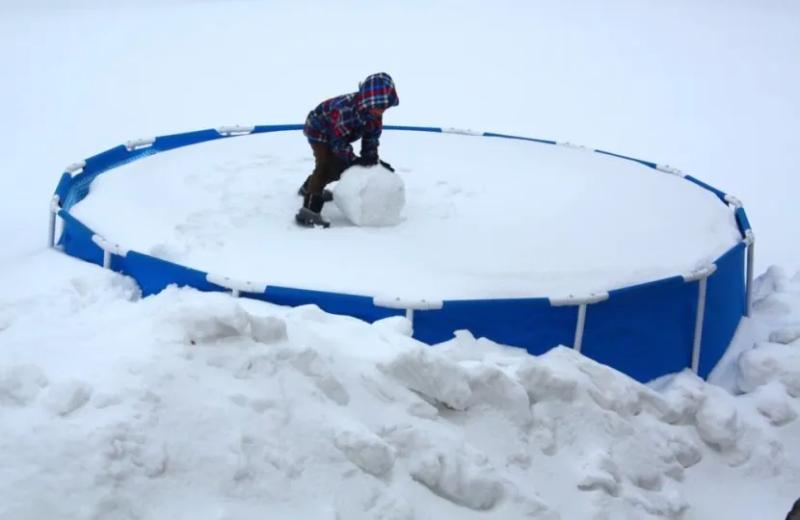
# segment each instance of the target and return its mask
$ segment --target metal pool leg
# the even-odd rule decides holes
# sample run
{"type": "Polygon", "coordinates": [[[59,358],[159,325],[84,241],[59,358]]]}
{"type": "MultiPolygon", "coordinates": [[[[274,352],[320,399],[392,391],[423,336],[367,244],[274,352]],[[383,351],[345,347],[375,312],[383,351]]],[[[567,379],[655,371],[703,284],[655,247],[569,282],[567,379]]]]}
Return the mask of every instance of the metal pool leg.
{"type": "Polygon", "coordinates": [[[573,347],[574,350],[581,352],[586,320],[587,306],[590,304],[598,303],[606,300],[610,297],[608,293],[591,293],[587,295],[575,295],[571,294],[561,297],[553,297],[549,298],[550,306],[577,306],[578,310],[573,347]]]}
{"type": "Polygon", "coordinates": [[[699,280],[699,287],[698,298],[692,355],[692,363],[691,367],[694,373],[698,373],[700,356],[705,307],[707,290],[707,278],[703,278],[699,280]]]}
{"type": "Polygon", "coordinates": [[[578,314],[575,335],[574,344],[574,348],[577,352],[581,352],[582,344],[582,340],[584,332],[586,315],[587,304],[585,303],[578,306],[578,314]]]}
{"type": "Polygon", "coordinates": [[[716,264],[710,264],[682,276],[686,283],[698,281],[698,294],[694,334],[692,350],[691,367],[694,373],[698,373],[700,356],[702,344],[702,337],[704,321],[705,307],[707,296],[707,282],[709,277],[715,272],[717,268],[716,264]]]}
{"type": "Polygon", "coordinates": [[[752,309],[752,291],[754,272],[754,235],[752,231],[748,230],[745,241],[747,248],[747,263],[746,296],[746,305],[745,316],[750,316],[752,309]]]}
{"type": "Polygon", "coordinates": [[[60,197],[55,194],[51,200],[49,211],[49,223],[48,246],[51,248],[53,248],[55,244],[55,237],[56,217],[60,208],[60,197]]]}

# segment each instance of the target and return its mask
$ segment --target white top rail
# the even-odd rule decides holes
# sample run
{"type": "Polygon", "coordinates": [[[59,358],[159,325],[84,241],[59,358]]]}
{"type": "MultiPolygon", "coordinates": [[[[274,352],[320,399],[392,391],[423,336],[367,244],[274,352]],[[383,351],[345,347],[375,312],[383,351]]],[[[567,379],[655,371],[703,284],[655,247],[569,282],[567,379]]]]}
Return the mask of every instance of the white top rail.
{"type": "Polygon", "coordinates": [[[146,148],[152,146],[155,141],[155,138],[142,138],[126,141],[125,146],[128,151],[132,151],[141,149],[146,148]]]}
{"type": "Polygon", "coordinates": [[[85,159],[80,161],[76,162],[69,165],[65,168],[65,172],[74,175],[81,172],[85,168],[86,164],[85,159]]]}
{"type": "Polygon", "coordinates": [[[691,282],[703,279],[708,277],[712,275],[717,269],[716,264],[709,264],[709,265],[700,267],[688,273],[681,275],[685,282],[691,282]]]}
{"type": "Polygon", "coordinates": [[[606,292],[601,293],[592,293],[581,295],[575,295],[571,294],[559,297],[550,297],[549,299],[551,306],[574,306],[597,303],[607,300],[610,295],[606,292]]]}
{"type": "Polygon", "coordinates": [[[450,127],[448,128],[441,128],[442,133],[447,133],[465,135],[478,136],[482,136],[484,132],[469,129],[465,129],[455,128],[450,127]]]}
{"type": "Polygon", "coordinates": [[[252,293],[264,293],[267,287],[267,283],[234,279],[227,276],[212,274],[207,274],[206,279],[208,282],[234,291],[252,293]]]}
{"type": "Polygon", "coordinates": [[[104,252],[114,254],[120,256],[126,256],[129,250],[124,248],[117,243],[113,243],[103,237],[96,234],[92,236],[91,240],[103,250],[104,252]]]}
{"type": "Polygon", "coordinates": [[[215,129],[219,134],[224,136],[239,135],[244,135],[249,134],[253,132],[256,126],[230,125],[228,126],[222,126],[215,129]]]}
{"type": "Polygon", "coordinates": [[[743,208],[743,204],[742,204],[741,200],[734,196],[726,193],[725,198],[725,202],[737,209],[739,208],[743,208]]]}
{"type": "Polygon", "coordinates": [[[566,141],[556,141],[556,145],[568,148],[578,150],[593,151],[595,150],[586,146],[573,143],[566,141]]]}
{"type": "Polygon", "coordinates": [[[443,302],[440,300],[410,299],[397,297],[377,296],[373,298],[373,304],[378,307],[397,309],[428,310],[437,310],[443,308],[443,302]]]}
{"type": "Polygon", "coordinates": [[[666,173],[682,177],[687,175],[679,169],[671,166],[667,164],[657,164],[656,167],[657,170],[666,173]]]}

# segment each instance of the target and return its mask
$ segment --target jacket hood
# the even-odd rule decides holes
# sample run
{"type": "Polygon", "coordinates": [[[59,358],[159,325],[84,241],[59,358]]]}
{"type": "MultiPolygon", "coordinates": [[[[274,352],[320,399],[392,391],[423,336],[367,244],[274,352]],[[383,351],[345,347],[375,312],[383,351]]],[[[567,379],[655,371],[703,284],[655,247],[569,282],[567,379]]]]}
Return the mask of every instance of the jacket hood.
{"type": "Polygon", "coordinates": [[[371,108],[387,108],[399,105],[399,100],[392,77],[385,73],[381,72],[368,76],[364,81],[359,84],[359,95],[358,108],[361,110],[367,110],[371,108]]]}

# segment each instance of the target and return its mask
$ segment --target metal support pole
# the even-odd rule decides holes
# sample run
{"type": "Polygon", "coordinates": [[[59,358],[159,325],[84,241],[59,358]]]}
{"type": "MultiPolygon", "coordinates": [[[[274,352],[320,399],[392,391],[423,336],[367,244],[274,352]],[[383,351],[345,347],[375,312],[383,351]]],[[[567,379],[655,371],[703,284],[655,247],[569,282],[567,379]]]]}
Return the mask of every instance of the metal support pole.
{"type": "Polygon", "coordinates": [[[702,338],[708,279],[717,269],[716,264],[710,264],[696,269],[682,276],[685,282],[688,283],[697,281],[699,285],[698,290],[697,309],[692,351],[691,369],[698,374],[701,349],[702,338]]]}
{"type": "Polygon", "coordinates": [[[267,288],[267,284],[262,282],[257,282],[246,280],[235,279],[222,275],[211,273],[206,274],[206,281],[224,288],[231,291],[231,295],[236,298],[238,298],[242,292],[249,293],[255,293],[260,294],[265,292],[267,288]]]}
{"type": "Polygon", "coordinates": [[[100,235],[94,234],[91,239],[103,252],[103,267],[107,269],[111,269],[112,254],[123,257],[127,256],[128,250],[124,249],[118,244],[110,242],[100,235]]]}
{"type": "Polygon", "coordinates": [[[606,300],[610,297],[608,293],[604,292],[602,293],[591,293],[587,295],[576,295],[570,294],[566,296],[549,298],[551,306],[578,306],[578,311],[577,320],[573,345],[573,349],[579,352],[582,350],[582,341],[584,334],[587,309],[587,305],[598,303],[606,300]]]}
{"type": "Polygon", "coordinates": [[[696,321],[695,325],[691,367],[694,373],[698,373],[702,338],[703,327],[707,288],[707,282],[708,278],[704,277],[699,280],[698,302],[697,304],[696,321]]]}
{"type": "Polygon", "coordinates": [[[751,231],[749,237],[749,244],[747,250],[747,263],[746,296],[746,305],[745,316],[749,317],[751,315],[752,307],[752,291],[754,271],[754,239],[751,231]]]}
{"type": "Polygon", "coordinates": [[[575,334],[574,345],[573,349],[580,353],[582,346],[582,340],[584,332],[586,316],[587,305],[588,304],[584,303],[578,306],[578,314],[575,334]]]}
{"type": "Polygon", "coordinates": [[[49,215],[49,225],[48,244],[50,248],[53,248],[55,244],[55,237],[56,217],[58,212],[60,208],[60,198],[58,195],[54,195],[52,199],[50,204],[49,215]]]}
{"type": "Polygon", "coordinates": [[[55,244],[55,223],[56,215],[51,210],[49,221],[48,244],[49,248],[53,248],[55,244]]]}
{"type": "Polygon", "coordinates": [[[409,308],[407,309],[406,310],[406,317],[410,322],[412,325],[413,327],[414,315],[414,309],[410,308],[409,308]]]}

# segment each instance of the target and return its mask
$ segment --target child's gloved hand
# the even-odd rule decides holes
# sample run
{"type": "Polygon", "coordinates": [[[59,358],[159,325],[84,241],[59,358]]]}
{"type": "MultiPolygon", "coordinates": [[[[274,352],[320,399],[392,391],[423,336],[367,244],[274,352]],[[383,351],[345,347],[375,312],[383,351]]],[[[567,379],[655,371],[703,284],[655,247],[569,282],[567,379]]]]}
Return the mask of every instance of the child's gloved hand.
{"type": "Polygon", "coordinates": [[[372,159],[363,157],[357,157],[353,163],[354,165],[367,166],[371,166],[376,165],[378,161],[377,158],[372,159]]]}
{"type": "Polygon", "coordinates": [[[384,167],[390,171],[393,172],[395,172],[395,170],[389,163],[382,160],[379,160],[379,163],[384,167]]]}

